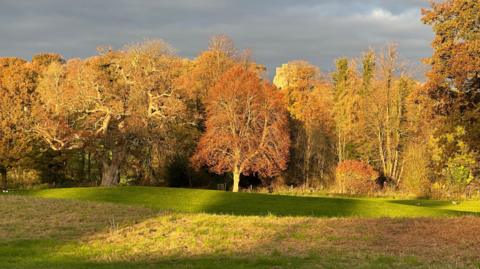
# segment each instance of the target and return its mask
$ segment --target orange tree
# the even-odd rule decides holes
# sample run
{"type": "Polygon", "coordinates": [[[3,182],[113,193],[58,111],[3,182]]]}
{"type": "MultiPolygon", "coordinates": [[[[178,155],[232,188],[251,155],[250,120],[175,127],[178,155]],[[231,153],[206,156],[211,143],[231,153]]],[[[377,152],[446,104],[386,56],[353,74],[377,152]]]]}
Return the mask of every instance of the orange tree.
{"type": "Polygon", "coordinates": [[[31,101],[35,88],[37,75],[30,63],[18,58],[0,58],[0,174],[1,184],[3,189],[7,189],[7,174],[8,170],[19,165],[20,161],[25,159],[26,153],[30,151],[31,147],[32,137],[29,127],[31,123],[30,110],[31,112],[31,101]]]}
{"type": "Polygon", "coordinates": [[[287,124],[287,114],[281,93],[269,83],[258,78],[256,74],[247,70],[241,66],[234,66],[221,76],[216,85],[209,90],[206,102],[207,117],[206,122],[206,131],[200,139],[196,152],[192,158],[193,164],[197,167],[204,165],[209,167],[211,171],[220,174],[228,172],[233,174],[233,191],[237,192],[239,188],[240,174],[256,174],[262,176],[274,176],[286,168],[290,141],[287,124]]]}
{"type": "Polygon", "coordinates": [[[287,175],[289,183],[302,183],[306,186],[311,187],[321,185],[325,186],[331,180],[333,168],[336,163],[334,148],[335,140],[335,126],[332,113],[333,99],[331,86],[325,80],[317,67],[305,61],[292,61],[277,68],[274,83],[285,96],[288,111],[290,117],[291,145],[289,169],[287,175]]]}
{"type": "Polygon", "coordinates": [[[432,45],[434,51],[432,57],[427,60],[431,67],[431,71],[427,74],[428,80],[426,85],[431,95],[436,101],[437,114],[448,117],[446,123],[450,123],[445,132],[450,132],[458,125],[465,127],[469,143],[474,150],[479,150],[480,128],[480,112],[479,108],[480,102],[480,1],[468,0],[448,0],[440,2],[432,2],[431,9],[423,9],[423,22],[432,26],[435,36],[432,45]]]}
{"type": "Polygon", "coordinates": [[[169,46],[161,41],[148,41],[140,44],[135,44],[118,51],[111,50],[101,51],[100,55],[83,60],[73,59],[64,64],[56,63],[49,65],[39,82],[38,91],[38,100],[35,111],[37,122],[34,130],[53,150],[62,150],[83,147],[88,144],[97,151],[102,167],[102,186],[111,186],[119,183],[121,169],[130,154],[144,144],[162,140],[174,125],[183,124],[187,121],[183,95],[176,88],[174,82],[181,72],[182,60],[173,54],[169,46]]]}

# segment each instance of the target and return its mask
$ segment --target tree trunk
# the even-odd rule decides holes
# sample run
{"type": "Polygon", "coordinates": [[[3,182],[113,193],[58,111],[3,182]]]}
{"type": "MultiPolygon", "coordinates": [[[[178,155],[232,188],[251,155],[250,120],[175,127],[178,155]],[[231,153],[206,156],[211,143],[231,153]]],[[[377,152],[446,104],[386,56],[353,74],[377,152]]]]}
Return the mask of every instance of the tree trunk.
{"type": "Polygon", "coordinates": [[[381,160],[382,164],[382,170],[385,175],[387,170],[385,159],[383,144],[382,133],[380,127],[377,127],[377,132],[378,146],[379,156],[381,160]]]}
{"type": "Polygon", "coordinates": [[[85,156],[86,154],[84,150],[82,150],[81,153],[81,162],[79,170],[79,178],[83,183],[85,180],[85,164],[86,158],[85,156]]]}
{"type": "Polygon", "coordinates": [[[311,151],[311,136],[309,132],[306,132],[306,144],[304,161],[304,165],[305,169],[304,172],[305,180],[305,184],[306,188],[310,188],[312,184],[311,184],[310,180],[311,168],[310,170],[311,151]]]}
{"type": "Polygon", "coordinates": [[[340,163],[344,160],[343,157],[343,152],[342,137],[340,133],[342,131],[338,130],[337,132],[338,132],[337,152],[338,158],[338,163],[340,163]]]}
{"type": "Polygon", "coordinates": [[[120,181],[120,167],[123,162],[125,154],[125,150],[123,149],[116,149],[112,150],[112,154],[111,159],[107,157],[102,162],[102,177],[101,186],[109,187],[118,185],[120,181]]]}
{"type": "Polygon", "coordinates": [[[1,182],[2,190],[6,190],[8,189],[7,174],[7,168],[0,168],[0,172],[1,182]]]}
{"type": "Polygon", "coordinates": [[[87,170],[86,175],[87,173],[86,178],[89,183],[91,180],[91,154],[89,151],[87,154],[87,170]]]}
{"type": "Polygon", "coordinates": [[[142,185],[152,185],[156,182],[154,172],[152,165],[152,150],[150,146],[149,146],[145,155],[143,159],[143,175],[141,179],[142,183],[142,185]]]}
{"type": "Polygon", "coordinates": [[[119,176],[119,171],[120,167],[119,163],[113,162],[109,164],[108,162],[103,162],[102,165],[103,165],[102,170],[102,177],[101,186],[104,186],[109,187],[118,185],[120,179],[119,176]]]}
{"type": "Polygon", "coordinates": [[[232,191],[234,192],[238,192],[239,190],[240,173],[239,169],[237,168],[235,168],[233,174],[233,187],[232,191]]]}

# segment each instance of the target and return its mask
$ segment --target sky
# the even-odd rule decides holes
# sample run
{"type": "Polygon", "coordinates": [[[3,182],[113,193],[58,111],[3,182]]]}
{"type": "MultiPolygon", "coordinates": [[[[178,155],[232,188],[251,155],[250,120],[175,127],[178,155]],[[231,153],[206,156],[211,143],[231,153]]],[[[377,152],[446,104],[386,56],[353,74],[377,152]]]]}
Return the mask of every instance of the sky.
{"type": "Polygon", "coordinates": [[[38,52],[54,52],[62,54],[65,58],[86,57],[94,55],[98,46],[110,46],[120,49],[123,45],[148,39],[162,39],[172,45],[180,56],[192,58],[208,47],[208,39],[215,34],[225,34],[231,37],[239,49],[252,48],[256,61],[267,66],[269,76],[274,75],[275,67],[292,60],[300,59],[310,61],[326,73],[334,69],[334,59],[342,56],[356,57],[370,47],[380,48],[391,42],[398,43],[401,58],[414,64],[431,54],[430,44],[433,37],[431,28],[422,24],[420,9],[428,6],[428,0],[152,0],[0,0],[0,56],[16,56],[28,59],[38,52]]]}

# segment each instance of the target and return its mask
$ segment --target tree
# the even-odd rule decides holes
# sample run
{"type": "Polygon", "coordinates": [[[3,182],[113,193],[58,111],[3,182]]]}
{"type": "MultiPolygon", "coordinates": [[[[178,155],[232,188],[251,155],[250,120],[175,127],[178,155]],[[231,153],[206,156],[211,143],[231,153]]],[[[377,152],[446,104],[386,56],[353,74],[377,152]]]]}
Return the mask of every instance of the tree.
{"type": "Polygon", "coordinates": [[[372,109],[367,113],[371,116],[369,121],[372,132],[372,136],[377,138],[377,147],[381,166],[385,176],[396,179],[398,179],[399,168],[399,151],[401,131],[400,126],[402,120],[403,108],[403,99],[405,95],[402,91],[405,87],[401,84],[395,85],[394,77],[396,70],[396,61],[397,55],[394,47],[389,46],[385,52],[380,55],[379,63],[378,67],[379,77],[376,82],[374,94],[375,98],[371,103],[372,109]]]}
{"type": "Polygon", "coordinates": [[[178,77],[183,66],[183,61],[174,55],[170,47],[162,41],[149,41],[130,46],[118,51],[109,50],[101,51],[100,55],[84,60],[71,60],[64,66],[60,64],[52,64],[42,78],[39,87],[38,118],[42,119],[36,127],[37,133],[54,149],[76,148],[89,144],[95,145],[96,153],[102,162],[102,185],[111,186],[119,183],[121,166],[131,150],[136,149],[146,140],[159,138],[163,133],[168,131],[171,124],[184,123],[185,106],[181,94],[174,85],[174,81],[178,77]]]}
{"type": "Polygon", "coordinates": [[[204,115],[204,103],[210,89],[214,86],[220,77],[228,70],[236,64],[243,64],[247,68],[260,74],[265,70],[263,66],[255,63],[251,61],[251,51],[247,50],[240,52],[237,50],[232,39],[225,35],[216,35],[210,39],[208,49],[200,53],[193,61],[189,61],[186,67],[187,71],[179,79],[179,86],[189,93],[194,101],[202,122],[204,115]]]}
{"type": "Polygon", "coordinates": [[[290,116],[290,127],[292,143],[289,168],[287,177],[290,181],[295,180],[299,181],[307,187],[321,185],[325,186],[332,171],[333,164],[335,160],[333,149],[333,144],[335,143],[334,124],[332,112],[332,96],[331,87],[321,76],[319,69],[307,62],[301,61],[292,61],[278,68],[274,79],[274,83],[285,95],[287,106],[290,116]]]}
{"type": "Polygon", "coordinates": [[[303,113],[303,121],[305,125],[305,129],[308,137],[307,142],[306,160],[309,161],[305,164],[310,172],[306,180],[307,184],[325,187],[333,181],[333,169],[336,162],[335,141],[336,143],[335,130],[335,124],[333,116],[333,103],[332,88],[330,84],[320,83],[315,88],[308,96],[303,113]]]}
{"type": "Polygon", "coordinates": [[[360,95],[362,82],[358,73],[357,68],[356,61],[350,61],[345,58],[341,58],[336,61],[336,70],[332,75],[334,86],[334,105],[333,110],[336,124],[337,144],[337,154],[339,163],[352,158],[356,156],[355,142],[355,138],[358,134],[356,132],[358,124],[360,109],[359,111],[360,95]]]}
{"type": "Polygon", "coordinates": [[[478,153],[471,150],[464,140],[466,133],[464,127],[458,126],[453,133],[447,133],[437,136],[431,136],[428,146],[432,152],[432,161],[437,181],[441,182],[442,181],[455,188],[458,190],[463,191],[468,184],[474,179],[474,174],[479,167],[478,161],[478,153]]]}
{"type": "Polygon", "coordinates": [[[224,35],[219,35],[211,38],[208,50],[201,52],[188,66],[189,70],[180,79],[182,87],[189,92],[196,103],[197,108],[203,115],[203,104],[208,93],[208,90],[213,87],[223,73],[233,66],[237,55],[237,51],[231,39],[224,35]]]}
{"type": "Polygon", "coordinates": [[[404,161],[404,172],[401,181],[400,187],[409,192],[422,197],[428,195],[430,191],[430,185],[434,177],[435,172],[432,168],[432,156],[431,151],[428,146],[431,136],[433,135],[434,127],[439,122],[434,118],[433,107],[434,100],[431,99],[426,88],[419,84],[410,92],[406,99],[406,109],[405,114],[406,118],[405,147],[403,159],[404,161]]]}
{"type": "Polygon", "coordinates": [[[57,63],[64,64],[65,62],[64,58],[61,55],[53,53],[39,53],[41,54],[37,54],[32,57],[31,63],[36,71],[39,74],[44,72],[46,68],[48,68],[50,64],[55,63],[57,63]]]}
{"type": "Polygon", "coordinates": [[[200,139],[196,152],[192,157],[193,164],[197,167],[204,165],[208,166],[211,171],[220,174],[228,172],[233,174],[233,191],[237,192],[239,188],[240,174],[257,174],[261,176],[274,176],[286,168],[290,141],[287,126],[287,118],[281,94],[269,83],[258,78],[256,74],[236,65],[226,72],[209,92],[206,104],[207,115],[206,124],[206,131],[200,139]]]}
{"type": "Polygon", "coordinates": [[[467,136],[466,141],[473,150],[480,151],[480,109],[480,22],[480,2],[469,0],[448,0],[441,2],[432,2],[431,8],[422,10],[424,23],[432,26],[435,36],[432,43],[433,55],[426,61],[432,68],[427,74],[428,81],[425,85],[431,95],[436,101],[436,114],[447,118],[444,123],[449,126],[445,132],[453,132],[457,126],[464,126],[467,136]]]}
{"type": "Polygon", "coordinates": [[[334,91],[334,106],[333,110],[336,124],[337,143],[336,148],[339,163],[351,159],[361,159],[368,163],[372,157],[372,142],[371,135],[366,132],[366,121],[369,116],[368,110],[372,103],[376,101],[373,97],[374,89],[374,85],[377,79],[377,61],[375,53],[372,49],[370,49],[362,55],[360,73],[357,64],[358,60],[354,59],[341,58],[336,61],[336,69],[332,76],[334,91]]]}
{"type": "Polygon", "coordinates": [[[377,76],[373,84],[373,88],[370,96],[370,100],[366,102],[363,111],[365,112],[364,121],[367,136],[376,139],[375,147],[377,152],[376,159],[381,170],[384,176],[394,180],[398,183],[401,177],[403,169],[403,153],[406,141],[407,124],[406,119],[406,98],[416,86],[416,82],[403,74],[398,64],[396,48],[394,45],[390,45],[378,56],[377,69],[377,76]],[[396,74],[400,71],[400,75],[396,74]]]}
{"type": "Polygon", "coordinates": [[[7,174],[10,169],[20,164],[20,161],[24,160],[31,148],[33,137],[30,132],[31,116],[30,117],[32,97],[35,91],[37,74],[29,63],[23,60],[16,58],[1,58],[0,61],[0,160],[0,172],[1,188],[7,189],[7,174]]]}
{"type": "Polygon", "coordinates": [[[409,126],[407,122],[407,96],[418,86],[417,82],[407,76],[399,63],[395,45],[390,45],[377,56],[371,49],[363,55],[361,74],[357,69],[355,62],[342,59],[337,60],[337,69],[333,76],[335,92],[335,101],[334,110],[337,133],[337,148],[339,160],[352,159],[360,159],[375,166],[386,177],[399,183],[403,169],[403,159],[409,126]]]}

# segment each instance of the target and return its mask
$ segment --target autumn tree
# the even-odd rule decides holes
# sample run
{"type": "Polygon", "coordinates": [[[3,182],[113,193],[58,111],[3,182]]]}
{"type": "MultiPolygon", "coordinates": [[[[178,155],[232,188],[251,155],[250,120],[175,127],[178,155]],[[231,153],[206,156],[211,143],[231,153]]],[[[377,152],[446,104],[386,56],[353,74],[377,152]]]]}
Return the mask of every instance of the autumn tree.
{"type": "Polygon", "coordinates": [[[435,110],[437,117],[444,117],[443,127],[439,136],[443,133],[454,133],[458,126],[462,126],[465,130],[465,141],[472,150],[480,151],[480,113],[479,109],[480,99],[480,2],[469,0],[447,0],[440,2],[432,2],[431,8],[422,10],[424,23],[432,26],[435,36],[432,43],[433,55],[426,61],[432,68],[427,74],[428,79],[425,86],[429,92],[430,96],[436,101],[435,110]]]}
{"type": "Polygon", "coordinates": [[[205,118],[205,104],[209,89],[213,87],[222,75],[228,70],[236,64],[242,64],[247,68],[253,71],[260,73],[264,70],[263,66],[258,65],[251,60],[251,52],[248,50],[241,52],[236,48],[232,39],[223,34],[214,36],[210,39],[208,49],[202,52],[193,60],[188,62],[185,67],[187,71],[182,74],[178,80],[179,87],[181,87],[190,94],[194,107],[196,111],[200,128],[203,128],[203,122],[205,118]]]}
{"type": "Polygon", "coordinates": [[[223,73],[233,66],[237,52],[233,42],[230,38],[224,35],[219,35],[211,38],[208,49],[202,52],[192,61],[187,65],[188,71],[180,78],[180,82],[184,89],[188,90],[195,102],[198,109],[203,111],[203,104],[210,88],[212,88],[223,73]]]}
{"type": "Polygon", "coordinates": [[[406,104],[405,108],[406,126],[404,134],[404,154],[403,158],[404,164],[404,170],[400,184],[400,187],[409,192],[421,196],[425,196],[429,194],[430,190],[430,185],[434,178],[434,171],[432,171],[432,154],[428,145],[433,134],[438,121],[434,116],[433,109],[434,100],[430,97],[427,89],[420,84],[417,84],[408,95],[405,100],[406,104]]]}
{"type": "Polygon", "coordinates": [[[228,172],[233,174],[233,191],[237,192],[239,188],[240,174],[256,174],[262,176],[274,176],[286,168],[290,141],[287,126],[287,118],[281,94],[269,83],[258,78],[256,74],[247,70],[241,66],[235,66],[226,72],[209,91],[206,104],[207,117],[206,122],[206,131],[199,141],[197,150],[192,159],[193,164],[197,167],[205,165],[214,172],[220,174],[228,172]]]}
{"type": "Polygon", "coordinates": [[[366,51],[361,60],[361,69],[356,66],[356,60],[349,61],[344,58],[337,60],[337,69],[333,75],[335,94],[335,103],[334,110],[337,135],[337,150],[339,160],[352,159],[360,159],[375,166],[384,176],[399,184],[402,175],[404,164],[404,155],[410,127],[408,123],[407,112],[407,98],[414,89],[418,87],[418,83],[409,77],[398,59],[396,45],[390,45],[377,54],[372,50],[366,51]]]}
{"type": "Polygon", "coordinates": [[[332,115],[332,98],[331,87],[322,77],[318,68],[305,61],[293,61],[278,67],[274,80],[274,84],[279,88],[286,98],[287,107],[290,117],[290,127],[292,142],[290,158],[289,172],[287,176],[290,182],[295,179],[308,187],[326,184],[333,171],[332,167],[335,162],[335,158],[333,150],[335,141],[334,128],[334,123],[332,115]]]}
{"type": "Polygon", "coordinates": [[[458,126],[454,132],[441,134],[442,135],[431,136],[429,143],[429,148],[432,153],[432,161],[434,174],[436,178],[436,182],[445,183],[446,191],[458,191],[462,192],[465,188],[474,178],[479,165],[477,161],[479,157],[477,152],[472,151],[464,139],[466,133],[464,127],[458,126]]]}
{"type": "Polygon", "coordinates": [[[299,120],[304,123],[306,136],[307,134],[304,163],[306,169],[305,178],[306,186],[317,186],[327,187],[333,180],[333,168],[336,162],[335,145],[336,138],[335,135],[335,123],[333,117],[333,99],[331,91],[331,86],[324,82],[319,84],[308,94],[308,98],[305,101],[303,110],[299,120]]]}
{"type": "Polygon", "coordinates": [[[370,162],[379,158],[376,144],[379,139],[372,139],[372,134],[367,127],[372,119],[372,105],[377,104],[377,100],[375,100],[378,78],[378,73],[379,66],[376,52],[372,48],[362,54],[360,71],[356,71],[356,76],[359,80],[356,87],[358,88],[355,95],[355,120],[353,123],[351,132],[354,146],[351,146],[351,155],[366,162],[370,162]]]}
{"type": "Polygon", "coordinates": [[[30,150],[33,137],[30,128],[31,120],[30,112],[31,114],[32,97],[35,91],[37,75],[30,63],[24,60],[16,58],[1,58],[0,61],[0,160],[0,172],[1,188],[7,189],[7,174],[10,169],[19,165],[21,160],[25,159],[26,155],[30,150]]]}
{"type": "Polygon", "coordinates": [[[360,93],[362,89],[362,82],[359,74],[358,73],[356,61],[350,61],[346,58],[341,58],[335,61],[336,69],[332,75],[334,94],[334,105],[333,110],[335,121],[337,141],[336,149],[337,151],[337,156],[339,163],[352,158],[356,157],[355,146],[355,136],[359,134],[355,132],[358,125],[359,113],[360,93]]]}
{"type": "MultiPolygon", "coordinates": [[[[385,177],[399,181],[403,170],[403,154],[405,147],[408,127],[406,113],[406,98],[417,85],[415,81],[408,77],[399,62],[395,45],[389,45],[377,54],[370,50],[363,55],[361,72],[354,70],[350,71],[357,74],[354,76],[360,80],[354,84],[354,89],[347,93],[344,98],[338,98],[350,104],[355,100],[351,107],[352,111],[345,115],[353,115],[352,120],[347,130],[354,131],[349,135],[354,143],[357,157],[375,165],[385,177]]],[[[337,121],[337,129],[342,130],[345,122],[345,116],[339,116],[340,122],[337,121]]],[[[337,102],[337,106],[342,111],[342,102],[337,102]]]]}
{"type": "Polygon", "coordinates": [[[57,64],[50,65],[39,86],[39,102],[38,117],[43,120],[36,125],[36,132],[55,150],[78,147],[88,143],[96,145],[98,155],[102,164],[102,186],[118,185],[121,166],[132,149],[138,147],[144,139],[151,139],[167,131],[170,124],[182,122],[185,108],[181,95],[172,83],[177,76],[183,62],[173,54],[169,46],[160,41],[149,41],[144,43],[132,45],[118,51],[110,50],[101,51],[100,55],[84,60],[70,60],[65,66],[57,64]]]}
{"type": "Polygon", "coordinates": [[[374,84],[377,78],[377,59],[374,50],[370,49],[363,54],[360,60],[356,59],[339,58],[335,61],[336,69],[332,74],[334,97],[334,103],[333,111],[335,120],[336,132],[337,137],[336,142],[337,157],[339,163],[351,159],[361,159],[368,162],[372,155],[371,149],[372,140],[370,134],[365,133],[366,120],[369,116],[367,111],[373,101],[374,84]],[[361,63],[360,67],[358,63],[361,63]]]}
{"type": "Polygon", "coordinates": [[[406,119],[406,98],[416,85],[416,82],[404,75],[399,68],[397,57],[396,46],[390,45],[378,57],[377,81],[375,82],[372,100],[368,107],[367,127],[371,132],[370,134],[377,139],[377,147],[381,170],[386,177],[399,181],[403,170],[403,160],[402,155],[405,143],[406,119]],[[397,75],[399,71],[401,75],[397,75]]]}
{"type": "MultiPolygon", "coordinates": [[[[187,103],[188,114],[194,119],[194,125],[195,129],[190,128],[185,132],[179,129],[175,136],[169,140],[175,140],[182,144],[185,150],[181,151],[176,150],[180,146],[178,143],[172,144],[171,149],[162,149],[163,152],[171,152],[170,156],[166,156],[162,161],[164,165],[169,166],[184,163],[188,168],[189,158],[195,149],[198,138],[201,133],[205,131],[206,107],[208,92],[217,82],[224,73],[236,64],[242,65],[246,68],[261,74],[265,71],[264,67],[255,63],[252,59],[251,51],[247,50],[242,51],[236,48],[233,40],[224,34],[220,34],[212,37],[209,41],[208,48],[200,53],[195,59],[191,60],[185,59],[184,73],[177,79],[176,84],[183,92],[187,93],[189,97],[187,103]]],[[[189,168],[185,172],[189,174],[197,173],[189,168]]],[[[203,178],[201,176],[196,178],[203,178]]]]}
{"type": "Polygon", "coordinates": [[[65,62],[64,58],[60,55],[55,53],[39,53],[41,54],[37,54],[32,57],[31,63],[36,72],[40,74],[44,72],[52,63],[65,63],[65,62]]]}

